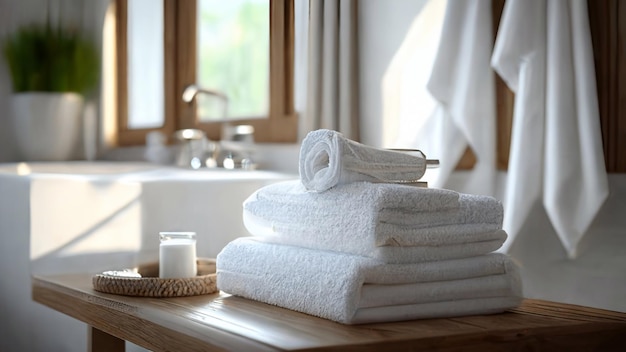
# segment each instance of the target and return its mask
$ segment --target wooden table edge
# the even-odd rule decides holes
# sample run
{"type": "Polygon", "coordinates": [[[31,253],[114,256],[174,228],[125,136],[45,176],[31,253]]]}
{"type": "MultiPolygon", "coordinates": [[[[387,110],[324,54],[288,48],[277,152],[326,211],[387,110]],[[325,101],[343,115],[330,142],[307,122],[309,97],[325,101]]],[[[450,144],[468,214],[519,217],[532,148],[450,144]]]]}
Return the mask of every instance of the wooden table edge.
{"type": "MultiPolygon", "coordinates": [[[[90,345],[91,351],[100,349],[95,343],[105,344],[110,347],[119,345],[119,340],[128,341],[154,351],[224,351],[232,349],[244,351],[279,351],[280,349],[237,335],[222,330],[212,329],[212,341],[205,336],[193,336],[193,334],[182,333],[174,327],[169,328],[131,314],[135,307],[99,296],[93,296],[75,291],[65,286],[48,280],[41,276],[32,276],[32,297],[34,301],[88,324],[90,328],[90,345]],[[86,316],[103,314],[118,318],[115,325],[86,316]],[[149,336],[143,337],[133,333],[128,325],[142,326],[149,336]],[[78,298],[73,301],[63,300],[64,296],[78,298]]],[[[116,351],[103,348],[102,351],[116,351]]],[[[203,329],[211,329],[204,326],[203,329]]]]}
{"type": "MultiPolygon", "coordinates": [[[[32,276],[33,300],[88,324],[92,327],[90,341],[101,346],[109,346],[107,351],[113,350],[111,346],[118,346],[121,338],[152,350],[218,350],[275,351],[284,349],[243,336],[217,329],[211,331],[213,338],[209,339],[204,335],[198,336],[160,325],[133,315],[132,311],[134,307],[115,300],[115,296],[110,298],[90,295],[55,282],[53,278],[32,276]],[[147,336],[138,336],[130,332],[130,327],[140,325],[150,332],[147,336]],[[115,324],[97,320],[102,314],[118,318],[115,324]],[[71,305],[69,297],[79,298],[71,305]]],[[[515,340],[526,340],[531,347],[536,340],[546,340],[551,335],[557,335],[577,341],[577,335],[584,336],[594,334],[608,341],[615,341],[615,336],[626,336],[626,313],[568,304],[526,298],[520,307],[510,310],[516,314],[531,315],[556,319],[567,319],[569,332],[559,331],[558,327],[518,331],[517,329],[500,330],[481,337],[474,334],[429,337],[419,339],[421,346],[432,348],[451,347],[458,343],[464,342],[466,346],[479,349],[498,344],[501,350],[507,350],[515,340]]],[[[302,351],[324,351],[378,350],[383,347],[415,350],[415,340],[408,338],[402,338],[375,342],[366,342],[362,344],[340,345],[298,349],[302,351]]],[[[447,318],[451,321],[464,321],[463,318],[447,318]]],[[[622,339],[620,347],[626,347],[626,339],[622,339]]],[[[202,329],[210,329],[203,324],[202,329]]],[[[382,326],[375,324],[371,326],[382,326]]]]}

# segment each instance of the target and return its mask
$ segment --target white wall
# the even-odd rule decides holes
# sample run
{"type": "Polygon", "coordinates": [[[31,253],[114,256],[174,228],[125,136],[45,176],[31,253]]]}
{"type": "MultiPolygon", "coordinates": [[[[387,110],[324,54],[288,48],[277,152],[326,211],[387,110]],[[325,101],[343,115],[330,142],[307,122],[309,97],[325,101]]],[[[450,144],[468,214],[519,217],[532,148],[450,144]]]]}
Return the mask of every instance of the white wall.
{"type": "Polygon", "coordinates": [[[609,174],[610,195],[579,245],[579,254],[576,260],[569,260],[542,206],[536,206],[511,249],[510,254],[521,262],[526,296],[626,312],[626,174],[609,174]]]}
{"type": "Polygon", "coordinates": [[[359,64],[360,94],[360,130],[361,142],[365,144],[380,147],[390,147],[383,144],[382,125],[382,88],[383,76],[393,56],[400,46],[411,24],[417,15],[427,2],[427,0],[365,0],[359,2],[359,46],[360,60],[359,64]]]}
{"type": "MultiPolygon", "coordinates": [[[[0,275],[3,279],[0,285],[0,317],[4,323],[0,331],[0,351],[59,351],[85,350],[87,346],[87,325],[37,303],[23,304],[31,296],[30,285],[27,281],[30,276],[29,233],[29,219],[30,209],[25,199],[17,199],[5,196],[12,192],[23,190],[28,191],[28,182],[25,178],[17,189],[14,183],[8,183],[6,177],[0,177],[0,234],[5,240],[7,236],[15,236],[15,246],[3,246],[0,257],[0,275]],[[37,330],[36,334],[24,326],[37,330]],[[27,231],[14,231],[18,228],[27,231]],[[17,223],[18,227],[10,226],[17,223]],[[13,281],[13,285],[6,284],[13,281]]],[[[87,35],[99,45],[101,38],[100,33],[104,12],[111,0],[0,0],[0,41],[8,34],[20,26],[36,22],[45,23],[47,9],[51,8],[50,19],[53,24],[60,22],[76,26],[83,29],[87,35]]],[[[0,55],[0,163],[17,161],[19,157],[16,150],[13,136],[9,102],[9,97],[12,92],[10,75],[3,55],[0,55]]]]}
{"type": "MultiPolygon", "coordinates": [[[[8,69],[3,55],[0,55],[0,162],[7,161],[12,161],[16,160],[13,136],[11,132],[11,128],[8,103],[8,96],[11,91],[11,84],[8,69]]],[[[15,20],[12,19],[17,16],[17,2],[8,0],[0,0],[0,38],[3,38],[13,29],[15,20]]]]}

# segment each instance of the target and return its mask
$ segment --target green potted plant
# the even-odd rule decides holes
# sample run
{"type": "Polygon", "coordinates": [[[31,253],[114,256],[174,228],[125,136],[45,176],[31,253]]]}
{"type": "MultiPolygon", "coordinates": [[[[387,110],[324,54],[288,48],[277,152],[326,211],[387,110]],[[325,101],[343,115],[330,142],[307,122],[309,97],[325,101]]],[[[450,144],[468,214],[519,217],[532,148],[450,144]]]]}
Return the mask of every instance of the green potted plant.
{"type": "Polygon", "coordinates": [[[99,78],[100,66],[97,52],[93,44],[81,36],[79,32],[59,27],[55,28],[47,25],[31,25],[20,28],[5,38],[2,44],[2,49],[12,80],[13,95],[11,99],[15,130],[18,146],[23,159],[30,161],[70,160],[77,147],[80,134],[81,119],[85,96],[97,85],[99,78]]]}

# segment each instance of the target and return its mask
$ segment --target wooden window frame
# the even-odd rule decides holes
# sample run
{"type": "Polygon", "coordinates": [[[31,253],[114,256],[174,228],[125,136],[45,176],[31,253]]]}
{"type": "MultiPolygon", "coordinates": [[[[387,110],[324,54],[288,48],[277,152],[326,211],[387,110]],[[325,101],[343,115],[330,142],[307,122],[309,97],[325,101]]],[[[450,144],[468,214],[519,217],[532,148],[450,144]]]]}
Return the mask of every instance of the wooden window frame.
{"type": "MultiPolygon", "coordinates": [[[[165,96],[165,119],[163,127],[148,129],[128,129],[127,94],[127,40],[126,36],[127,0],[116,0],[117,73],[117,144],[123,146],[144,144],[146,134],[151,131],[160,130],[170,137],[177,128],[202,128],[212,140],[220,140],[221,123],[199,123],[195,115],[195,107],[186,105],[181,98],[184,87],[195,80],[195,53],[188,58],[182,57],[181,49],[195,42],[195,0],[164,0],[165,12],[165,51],[164,62],[166,69],[164,77],[165,96]],[[181,33],[185,33],[180,41],[181,33]]],[[[626,55],[620,55],[622,33],[626,33],[626,6],[621,6],[618,0],[589,0],[588,4],[597,80],[601,124],[606,165],[608,172],[626,172],[626,121],[623,117],[626,104],[626,85],[622,84],[626,65],[626,55]]],[[[270,0],[271,24],[270,110],[269,118],[261,120],[237,120],[232,123],[251,124],[255,127],[255,139],[260,142],[295,142],[297,138],[297,118],[293,105],[293,0],[270,0]]],[[[508,165],[514,100],[514,95],[496,74],[497,148],[497,169],[506,170],[508,165]]],[[[492,4],[494,41],[505,0],[494,0],[492,4]]],[[[477,160],[469,148],[458,165],[458,169],[471,169],[477,160]]]]}
{"type": "MultiPolygon", "coordinates": [[[[190,105],[182,100],[182,93],[187,86],[196,83],[196,0],[164,0],[164,100],[164,125],[157,128],[133,129],[128,128],[128,92],[127,79],[128,75],[127,26],[127,0],[116,0],[117,100],[117,146],[145,145],[146,135],[152,131],[159,131],[171,138],[176,130],[188,128],[202,129],[210,140],[220,140],[223,122],[202,122],[197,118],[195,99],[190,105]]],[[[234,119],[226,123],[252,125],[255,129],[255,142],[294,143],[297,139],[297,115],[294,108],[293,90],[294,60],[294,0],[270,0],[270,48],[269,109],[268,118],[248,119],[234,119]]]]}
{"type": "Polygon", "coordinates": [[[626,32],[626,4],[617,0],[588,0],[589,22],[593,48],[601,131],[602,135],[606,170],[612,173],[626,173],[626,56],[624,52],[626,32]]]}

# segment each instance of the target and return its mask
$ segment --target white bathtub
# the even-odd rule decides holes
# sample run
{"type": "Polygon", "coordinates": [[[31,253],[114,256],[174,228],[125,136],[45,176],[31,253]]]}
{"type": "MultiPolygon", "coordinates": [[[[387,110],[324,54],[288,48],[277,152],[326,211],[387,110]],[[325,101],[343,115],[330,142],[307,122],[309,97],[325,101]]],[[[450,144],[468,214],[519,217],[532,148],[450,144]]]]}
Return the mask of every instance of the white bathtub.
{"type": "Polygon", "coordinates": [[[221,170],[190,170],[139,163],[109,162],[70,162],[58,163],[0,164],[0,234],[3,244],[0,248],[0,286],[1,292],[0,315],[6,323],[0,334],[0,350],[57,351],[84,351],[87,345],[87,326],[73,319],[33,302],[30,296],[30,275],[82,272],[98,272],[111,269],[131,267],[140,263],[158,260],[158,231],[196,231],[198,256],[214,257],[230,240],[247,234],[241,220],[241,202],[255,190],[270,183],[297,177],[289,174],[263,171],[221,170]]]}

